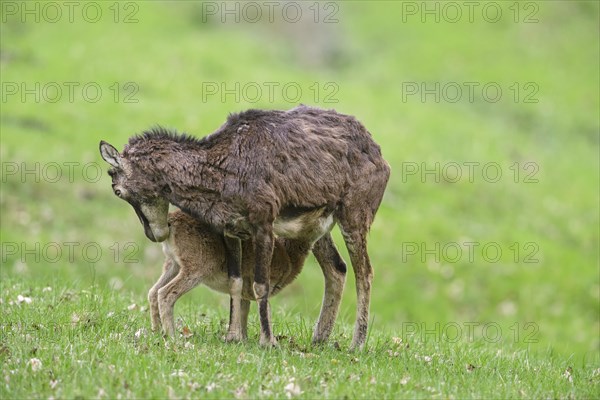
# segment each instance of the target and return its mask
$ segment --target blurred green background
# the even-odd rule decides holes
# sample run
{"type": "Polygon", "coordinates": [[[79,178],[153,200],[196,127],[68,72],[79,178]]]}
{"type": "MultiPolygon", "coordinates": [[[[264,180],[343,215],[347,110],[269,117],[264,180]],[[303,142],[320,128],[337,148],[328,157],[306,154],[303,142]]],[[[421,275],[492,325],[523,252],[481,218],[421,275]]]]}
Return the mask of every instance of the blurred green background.
{"type": "MultiPolygon", "coordinates": [[[[468,323],[480,328],[490,323],[501,331],[497,346],[510,343],[541,352],[551,351],[567,358],[599,360],[599,258],[599,7],[597,2],[400,2],[378,1],[310,2],[70,2],[2,2],[0,58],[2,79],[1,126],[2,188],[1,197],[2,285],[24,281],[33,286],[85,287],[94,284],[124,292],[140,303],[162,267],[161,245],[148,242],[132,209],[113,196],[106,168],[97,151],[101,138],[121,149],[130,136],[158,123],[202,137],[218,128],[229,113],[252,108],[289,109],[302,102],[355,115],[370,130],[392,168],[392,179],[370,235],[370,254],[375,269],[371,329],[403,335],[413,333],[429,340],[443,340],[444,327],[461,326],[460,339],[466,340],[468,323]]],[[[275,309],[284,309],[289,321],[317,319],[323,287],[320,270],[312,257],[296,282],[272,301],[275,309]]],[[[202,287],[181,299],[177,312],[192,315],[200,302],[227,311],[228,297],[202,287]]],[[[349,272],[339,323],[354,323],[354,276],[349,272]]],[[[335,238],[348,261],[336,227],[335,238]]]]}

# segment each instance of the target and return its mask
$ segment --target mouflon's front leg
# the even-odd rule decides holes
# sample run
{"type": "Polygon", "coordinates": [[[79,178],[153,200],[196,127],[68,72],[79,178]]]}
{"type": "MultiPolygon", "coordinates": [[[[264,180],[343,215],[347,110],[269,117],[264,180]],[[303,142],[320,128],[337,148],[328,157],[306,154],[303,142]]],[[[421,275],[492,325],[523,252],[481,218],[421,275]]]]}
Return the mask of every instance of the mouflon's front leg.
{"type": "Polygon", "coordinates": [[[224,237],[225,243],[229,284],[230,304],[230,315],[228,331],[226,335],[225,340],[229,342],[238,342],[244,340],[244,335],[242,329],[242,318],[243,314],[242,305],[242,293],[243,281],[241,275],[241,260],[242,255],[241,240],[238,238],[227,236],[224,237]]]}
{"type": "Polygon", "coordinates": [[[253,288],[255,297],[258,304],[261,330],[259,342],[261,346],[273,346],[277,344],[276,340],[272,332],[270,316],[270,309],[268,301],[270,288],[269,286],[270,268],[274,245],[274,239],[272,227],[259,227],[254,238],[255,260],[255,272],[253,288]]]}
{"type": "Polygon", "coordinates": [[[246,341],[247,337],[247,333],[248,317],[250,305],[250,301],[248,300],[242,300],[241,305],[242,305],[241,310],[241,320],[242,336],[246,341]]]}

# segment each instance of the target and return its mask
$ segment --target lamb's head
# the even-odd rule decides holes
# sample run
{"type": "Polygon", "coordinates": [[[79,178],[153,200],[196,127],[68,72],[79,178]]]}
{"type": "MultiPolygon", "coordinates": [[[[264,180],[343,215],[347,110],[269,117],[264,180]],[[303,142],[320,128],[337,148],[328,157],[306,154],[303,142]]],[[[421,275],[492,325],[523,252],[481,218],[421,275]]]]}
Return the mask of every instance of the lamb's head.
{"type": "Polygon", "coordinates": [[[169,236],[169,228],[167,220],[169,204],[168,200],[163,196],[161,185],[147,175],[147,171],[129,160],[127,156],[119,153],[116,148],[106,142],[100,141],[100,153],[102,157],[111,167],[108,172],[112,179],[112,188],[115,195],[129,203],[134,209],[144,228],[145,235],[153,242],[162,242],[169,236]]]}

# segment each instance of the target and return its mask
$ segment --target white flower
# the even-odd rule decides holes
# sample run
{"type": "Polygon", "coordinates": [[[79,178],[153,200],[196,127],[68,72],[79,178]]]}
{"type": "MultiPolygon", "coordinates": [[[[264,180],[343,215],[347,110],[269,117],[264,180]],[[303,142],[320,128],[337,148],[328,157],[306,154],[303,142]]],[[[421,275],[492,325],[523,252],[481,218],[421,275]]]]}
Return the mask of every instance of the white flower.
{"type": "Polygon", "coordinates": [[[216,384],[213,382],[212,382],[208,384],[205,388],[207,392],[212,392],[215,388],[216,390],[216,384]]]}
{"type": "Polygon", "coordinates": [[[240,398],[244,398],[246,397],[247,389],[247,383],[244,383],[243,385],[237,388],[234,392],[234,397],[240,399],[240,398]]]}
{"type": "Polygon", "coordinates": [[[71,317],[71,322],[72,324],[76,324],[80,322],[81,318],[78,314],[74,313],[73,313],[71,317]]]}
{"type": "Polygon", "coordinates": [[[40,359],[36,358],[33,358],[29,360],[29,363],[31,366],[32,371],[36,372],[37,371],[41,370],[42,366],[42,363],[40,359]]]}
{"type": "Polygon", "coordinates": [[[292,381],[293,382],[288,383],[284,388],[285,393],[286,391],[286,396],[289,398],[300,395],[302,393],[301,389],[299,385],[292,381]]]}
{"type": "Polygon", "coordinates": [[[17,301],[19,304],[23,303],[30,304],[32,303],[32,299],[29,297],[27,297],[20,295],[17,296],[17,301]]]}
{"type": "Polygon", "coordinates": [[[185,342],[184,347],[184,348],[188,349],[192,349],[192,351],[195,347],[193,343],[189,342],[185,342]]]}
{"type": "Polygon", "coordinates": [[[146,330],[144,328],[140,328],[142,329],[137,330],[134,335],[136,339],[140,339],[141,337],[146,335],[146,330]]]}

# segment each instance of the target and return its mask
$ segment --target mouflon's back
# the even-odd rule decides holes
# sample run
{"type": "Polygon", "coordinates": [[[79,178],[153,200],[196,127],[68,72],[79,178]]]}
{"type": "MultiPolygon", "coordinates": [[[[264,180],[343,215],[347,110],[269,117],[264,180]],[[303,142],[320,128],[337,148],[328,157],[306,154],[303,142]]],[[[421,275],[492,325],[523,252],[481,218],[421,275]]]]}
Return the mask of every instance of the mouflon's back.
{"type": "Polygon", "coordinates": [[[222,140],[229,143],[228,154],[221,167],[234,173],[225,178],[225,194],[246,193],[250,191],[259,200],[270,201],[274,197],[286,202],[283,206],[291,204],[307,207],[336,203],[345,192],[345,188],[358,180],[368,181],[373,174],[389,176],[389,167],[382,156],[380,147],[365,128],[355,117],[327,110],[304,106],[300,106],[288,111],[252,110],[230,115],[226,123],[206,139],[215,143],[222,140]]]}

